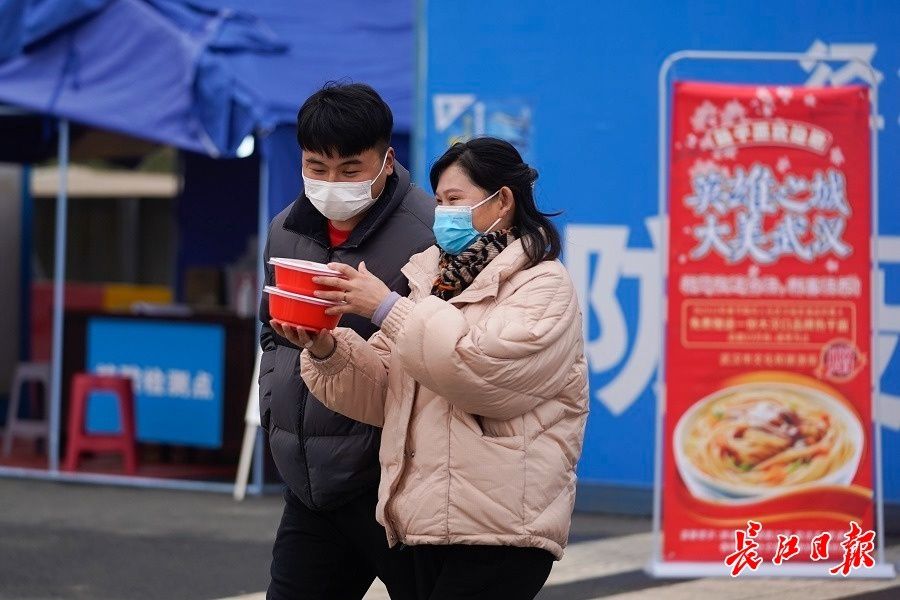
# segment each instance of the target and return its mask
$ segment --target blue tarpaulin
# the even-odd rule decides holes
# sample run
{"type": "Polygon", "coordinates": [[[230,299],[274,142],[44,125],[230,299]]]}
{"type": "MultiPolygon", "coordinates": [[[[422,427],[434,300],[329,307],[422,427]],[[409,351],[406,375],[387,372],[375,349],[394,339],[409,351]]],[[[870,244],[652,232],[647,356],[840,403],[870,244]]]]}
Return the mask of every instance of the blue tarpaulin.
{"type": "Polygon", "coordinates": [[[263,137],[262,151],[275,168],[269,168],[270,212],[291,201],[299,189],[298,154],[291,130],[300,104],[310,94],[330,80],[366,82],[378,90],[393,109],[397,133],[408,133],[411,128],[414,66],[413,13],[412,0],[388,0],[375,5],[359,0],[334,0],[324,3],[302,0],[8,0],[0,5],[0,102],[214,156],[233,156],[244,137],[255,131],[263,137]]]}
{"type": "Polygon", "coordinates": [[[191,4],[219,10],[226,8],[255,16],[288,45],[287,51],[258,60],[252,53],[229,54],[227,60],[236,77],[253,96],[254,103],[259,109],[261,126],[268,127],[281,123],[293,123],[298,109],[303,100],[329,80],[345,80],[368,83],[375,88],[392,108],[396,132],[409,133],[413,122],[415,56],[414,37],[414,0],[383,0],[376,2],[361,0],[332,0],[325,2],[306,0],[191,0],[191,4]]]}
{"type": "MultiPolygon", "coordinates": [[[[214,155],[231,154],[254,125],[250,112],[232,97],[239,92],[215,44],[216,38],[227,25],[227,20],[207,18],[205,35],[182,28],[182,24],[171,19],[173,12],[158,11],[157,5],[170,6],[165,2],[156,3],[139,0],[109,0],[89,13],[82,2],[45,1],[27,5],[19,15],[22,22],[18,44],[6,44],[7,58],[0,66],[0,101],[95,126],[214,155]],[[28,25],[38,18],[53,18],[59,26],[51,32],[28,25]]],[[[244,51],[257,53],[261,50],[248,46],[244,51]]],[[[15,16],[0,14],[0,22],[15,16]]]]}
{"type": "Polygon", "coordinates": [[[302,100],[328,80],[365,81],[377,89],[393,108],[398,132],[408,132],[411,124],[414,61],[412,1],[392,0],[374,7],[358,0],[339,0],[327,3],[285,0],[13,0],[0,6],[0,102],[214,155],[232,155],[243,138],[254,130],[272,130],[279,124],[292,123],[302,100]]]}

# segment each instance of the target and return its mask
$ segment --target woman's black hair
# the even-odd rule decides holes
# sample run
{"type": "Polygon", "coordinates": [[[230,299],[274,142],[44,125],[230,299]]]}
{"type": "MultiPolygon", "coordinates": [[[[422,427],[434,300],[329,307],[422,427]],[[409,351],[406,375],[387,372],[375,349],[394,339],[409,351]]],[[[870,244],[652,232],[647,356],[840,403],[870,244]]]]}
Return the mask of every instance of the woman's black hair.
{"type": "Polygon", "coordinates": [[[489,193],[493,193],[505,186],[511,189],[515,200],[514,225],[517,229],[529,261],[526,268],[530,268],[545,260],[553,260],[559,257],[561,250],[561,240],[557,229],[550,219],[560,213],[543,213],[537,208],[533,191],[534,184],[538,176],[537,171],[524,162],[520,154],[512,144],[500,139],[488,137],[481,137],[454,144],[435,162],[430,171],[430,184],[435,193],[441,175],[452,165],[457,164],[464,171],[471,181],[489,193]]]}

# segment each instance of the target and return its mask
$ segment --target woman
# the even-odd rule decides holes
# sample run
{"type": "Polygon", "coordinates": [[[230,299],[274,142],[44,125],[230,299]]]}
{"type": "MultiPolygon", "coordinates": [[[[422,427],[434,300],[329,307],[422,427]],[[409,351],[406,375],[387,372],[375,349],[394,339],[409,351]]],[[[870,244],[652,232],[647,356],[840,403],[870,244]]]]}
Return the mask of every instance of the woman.
{"type": "Polygon", "coordinates": [[[575,466],[581,451],[588,404],[586,367],[576,295],[567,272],[558,260],[561,239],[551,221],[536,208],[532,190],[537,173],[525,164],[513,146],[498,139],[482,138],[454,145],[433,166],[430,177],[437,201],[434,230],[438,245],[412,258],[403,271],[410,283],[411,295],[400,299],[360,263],[358,271],[344,265],[330,264],[347,278],[318,277],[317,283],[337,287],[340,291],[317,292],[317,297],[344,302],[328,311],[363,315],[382,328],[368,342],[343,327],[312,336],[290,325],[273,322],[275,330],[302,348],[301,374],[315,396],[332,409],[360,421],[383,427],[380,457],[382,472],[376,518],[387,528],[390,545],[409,546],[414,555],[417,588],[420,598],[533,598],[545,582],[554,559],[560,559],[567,540],[575,494],[575,466]]]}

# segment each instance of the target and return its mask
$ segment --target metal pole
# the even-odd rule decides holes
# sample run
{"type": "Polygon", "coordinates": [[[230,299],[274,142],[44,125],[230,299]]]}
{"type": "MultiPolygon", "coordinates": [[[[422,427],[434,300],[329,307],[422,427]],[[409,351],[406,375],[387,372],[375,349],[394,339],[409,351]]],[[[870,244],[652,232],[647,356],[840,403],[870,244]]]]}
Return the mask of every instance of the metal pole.
{"type": "Polygon", "coordinates": [[[20,272],[19,276],[20,284],[20,302],[19,361],[31,361],[31,306],[32,272],[31,260],[33,248],[33,214],[34,210],[33,199],[31,195],[31,179],[32,167],[29,163],[22,166],[21,179],[21,211],[20,272]]]}
{"type": "MultiPolygon", "coordinates": [[[[259,188],[258,211],[258,252],[257,271],[258,283],[257,288],[259,301],[265,282],[265,275],[264,254],[268,235],[269,213],[268,209],[269,195],[269,169],[266,154],[262,148],[262,135],[258,139],[257,151],[259,155],[259,188]]],[[[253,454],[252,475],[253,481],[250,493],[261,496],[264,482],[264,455],[263,450],[264,438],[262,428],[257,428],[253,454]]],[[[259,340],[262,323],[257,319],[256,326],[255,351],[258,351],[259,340]]]]}
{"type": "Polygon", "coordinates": [[[422,182],[427,181],[426,133],[427,129],[426,116],[427,112],[428,37],[427,26],[428,0],[418,0],[417,5],[415,62],[416,66],[416,111],[412,137],[412,160],[414,181],[422,182]]]}
{"type": "Polygon", "coordinates": [[[877,545],[877,562],[886,563],[885,546],[883,476],[883,461],[881,403],[878,332],[880,323],[879,308],[882,291],[880,283],[878,262],[879,218],[879,210],[878,111],[878,86],[874,68],[870,64],[864,63],[869,66],[870,74],[876,83],[870,85],[872,113],[870,117],[870,161],[871,169],[870,178],[872,207],[871,220],[872,226],[870,255],[871,259],[870,272],[870,292],[871,312],[870,351],[871,357],[870,364],[872,383],[872,414],[874,425],[875,449],[874,455],[875,463],[875,486],[877,545]]]}
{"type": "MultiPolygon", "coordinates": [[[[665,346],[667,315],[666,300],[663,299],[660,315],[659,360],[657,370],[657,379],[655,387],[656,397],[654,467],[652,528],[653,534],[653,563],[660,563],[663,559],[661,520],[663,449],[663,422],[665,411],[665,346]]],[[[672,63],[667,57],[660,71],[658,81],[659,106],[658,121],[658,207],[660,232],[659,243],[660,276],[662,280],[664,292],[660,298],[667,298],[666,287],[668,235],[667,210],[667,117],[668,112],[667,93],[667,76],[672,63]]]]}
{"type": "Polygon", "coordinates": [[[65,284],[68,200],[67,195],[67,175],[69,163],[69,122],[62,118],[59,122],[58,157],[59,184],[57,195],[55,228],[54,275],[52,331],[52,369],[51,398],[49,416],[49,446],[48,450],[49,472],[56,474],[59,469],[59,454],[62,381],[63,374],[62,367],[65,284]]]}

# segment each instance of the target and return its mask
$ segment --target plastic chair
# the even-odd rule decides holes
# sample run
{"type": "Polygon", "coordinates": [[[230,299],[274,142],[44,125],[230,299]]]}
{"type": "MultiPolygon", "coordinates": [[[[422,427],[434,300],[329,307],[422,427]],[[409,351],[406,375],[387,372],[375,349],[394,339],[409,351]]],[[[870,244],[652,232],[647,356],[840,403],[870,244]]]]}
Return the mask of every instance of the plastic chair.
{"type": "Polygon", "coordinates": [[[137,473],[137,459],[134,412],[134,396],[131,378],[80,373],[73,376],[69,409],[67,450],[63,470],[68,471],[76,471],[80,455],[85,452],[116,452],[122,454],[125,472],[131,476],[137,473]],[[121,425],[120,434],[90,434],[85,431],[85,421],[90,393],[99,391],[113,392],[117,396],[121,425]]]}
{"type": "Polygon", "coordinates": [[[22,419],[18,416],[21,402],[23,397],[22,388],[27,383],[41,383],[45,410],[50,407],[48,401],[49,396],[51,372],[49,363],[21,362],[15,368],[12,387],[7,414],[6,427],[3,443],[3,456],[7,457],[11,454],[14,437],[18,437],[35,440],[42,439],[46,441],[49,435],[49,423],[46,418],[38,419],[22,419]]]}

